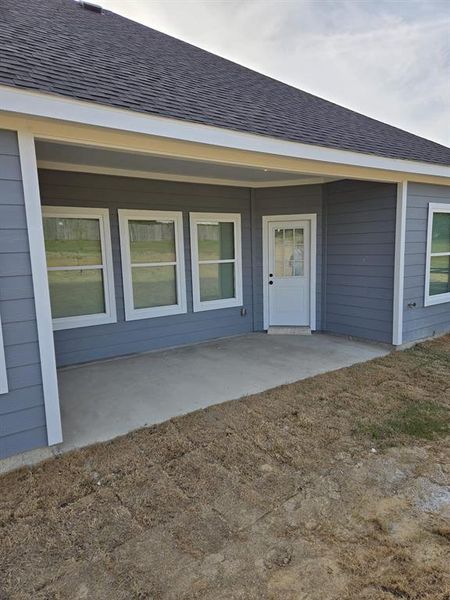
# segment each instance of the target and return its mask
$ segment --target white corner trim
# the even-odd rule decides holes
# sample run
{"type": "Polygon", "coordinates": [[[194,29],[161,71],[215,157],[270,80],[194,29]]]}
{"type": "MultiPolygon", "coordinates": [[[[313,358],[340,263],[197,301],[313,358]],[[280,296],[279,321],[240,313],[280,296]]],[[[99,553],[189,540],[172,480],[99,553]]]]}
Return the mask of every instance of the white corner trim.
{"type": "Polygon", "coordinates": [[[395,239],[394,279],[393,302],[393,324],[392,345],[401,345],[403,340],[403,321],[404,317],[403,313],[404,289],[405,254],[406,230],[407,192],[408,182],[406,180],[397,184],[396,222],[395,239]]]}
{"type": "Polygon", "coordinates": [[[263,253],[263,326],[264,330],[268,330],[269,326],[269,298],[268,294],[269,254],[269,243],[268,226],[270,222],[283,221],[310,221],[310,324],[311,331],[317,330],[317,229],[317,213],[302,214],[271,215],[262,217],[263,253]]]}
{"type": "Polygon", "coordinates": [[[192,273],[193,312],[198,312],[225,308],[238,307],[243,305],[242,251],[241,213],[210,213],[190,212],[191,269],[192,273]],[[200,285],[199,266],[202,261],[199,260],[198,247],[197,225],[206,221],[232,222],[234,225],[234,259],[223,261],[204,261],[213,263],[222,262],[229,262],[234,264],[235,294],[234,298],[228,298],[206,301],[202,301],[200,295],[200,285]]]}
{"type": "Polygon", "coordinates": [[[6,365],[5,356],[5,352],[3,336],[2,329],[1,314],[0,317],[0,394],[8,393],[8,385],[6,365]]]}
{"type": "MultiPolygon", "coordinates": [[[[185,272],[183,217],[182,211],[158,211],[150,210],[118,209],[121,258],[125,313],[126,322],[127,321],[166,316],[187,313],[186,279],[185,272]],[[129,220],[173,220],[175,231],[175,245],[176,261],[168,264],[175,267],[176,277],[177,301],[175,305],[144,308],[135,308],[133,293],[132,268],[129,233],[129,220]]],[[[141,267],[150,266],[162,266],[166,263],[149,263],[140,265],[141,267]]]]}
{"type": "Polygon", "coordinates": [[[28,234],[38,336],[47,431],[48,446],[62,442],[62,432],[53,332],[44,239],[38,177],[34,139],[32,133],[26,130],[18,130],[18,141],[28,234]]]}
{"type": "Polygon", "coordinates": [[[448,253],[432,253],[432,241],[433,219],[435,213],[450,213],[450,205],[446,203],[429,203],[428,210],[427,236],[426,257],[425,281],[424,298],[424,307],[445,303],[450,303],[450,292],[436,295],[433,296],[429,294],[430,278],[431,262],[432,256],[448,256],[448,253]]]}
{"type": "MultiPolygon", "coordinates": [[[[53,320],[53,330],[60,330],[69,329],[113,323],[117,322],[113,265],[111,235],[109,215],[109,209],[103,208],[70,207],[62,206],[42,206],[42,215],[48,217],[73,218],[80,218],[95,219],[99,221],[101,251],[102,253],[102,264],[100,267],[103,274],[103,284],[105,308],[105,313],[56,318],[53,320]]],[[[46,270],[66,270],[64,267],[56,268],[51,267],[46,270]]],[[[93,267],[89,266],[84,268],[89,269],[93,267]]]]}
{"type": "Polygon", "coordinates": [[[85,101],[77,100],[59,95],[53,95],[0,85],[0,105],[3,111],[18,114],[55,119],[76,123],[184,141],[193,142],[222,147],[337,164],[440,177],[450,177],[450,167],[435,164],[409,160],[388,158],[346,150],[340,150],[309,144],[288,141],[267,136],[243,132],[171,118],[157,116],[85,101]]]}

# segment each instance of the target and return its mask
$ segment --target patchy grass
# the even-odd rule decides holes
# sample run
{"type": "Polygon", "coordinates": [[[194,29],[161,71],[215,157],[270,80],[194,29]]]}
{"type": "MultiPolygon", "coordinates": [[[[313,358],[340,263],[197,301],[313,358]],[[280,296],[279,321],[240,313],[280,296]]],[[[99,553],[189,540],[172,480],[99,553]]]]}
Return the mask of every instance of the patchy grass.
{"type": "Polygon", "coordinates": [[[432,440],[438,437],[450,435],[450,410],[448,407],[428,401],[421,401],[419,400],[399,410],[394,411],[390,416],[379,423],[375,423],[366,427],[367,431],[372,438],[377,441],[385,440],[398,441],[404,436],[427,440],[432,440]]]}
{"type": "Polygon", "coordinates": [[[78,600],[86,598],[116,600],[396,600],[449,600],[450,460],[449,413],[450,405],[450,335],[405,351],[200,411],[0,477],[0,600],[78,600]]]}

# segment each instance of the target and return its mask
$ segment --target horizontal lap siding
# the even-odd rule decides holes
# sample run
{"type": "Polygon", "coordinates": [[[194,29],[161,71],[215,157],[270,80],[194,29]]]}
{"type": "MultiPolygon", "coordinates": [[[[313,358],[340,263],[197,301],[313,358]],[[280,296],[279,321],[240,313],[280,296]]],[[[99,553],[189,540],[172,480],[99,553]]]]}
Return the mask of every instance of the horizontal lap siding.
{"type": "Polygon", "coordinates": [[[0,396],[0,459],[8,456],[35,448],[45,446],[47,442],[41,373],[35,309],[21,173],[16,133],[0,130],[0,313],[2,319],[9,392],[0,396]]]}
{"type": "Polygon", "coordinates": [[[423,184],[409,183],[408,188],[406,224],[405,267],[404,292],[404,308],[403,341],[408,342],[443,333],[450,331],[450,302],[424,307],[428,210],[429,203],[439,203],[450,204],[450,187],[423,184]],[[415,303],[415,307],[407,306],[415,303]]]}
{"type": "Polygon", "coordinates": [[[263,216],[290,214],[317,214],[317,304],[316,309],[317,329],[321,329],[322,283],[322,186],[317,185],[299,186],[275,188],[255,189],[254,195],[253,230],[254,256],[253,272],[255,327],[256,331],[263,329],[263,243],[262,220],[263,216]]]}
{"type": "Polygon", "coordinates": [[[340,334],[351,335],[388,343],[392,342],[392,322],[396,205],[396,185],[354,181],[340,181],[325,185],[324,197],[326,241],[326,274],[324,324],[326,330],[340,334]]]}
{"type": "Polygon", "coordinates": [[[250,209],[250,193],[248,189],[229,187],[179,183],[77,173],[50,171],[40,171],[40,178],[42,205],[84,206],[108,208],[110,215],[118,323],[59,331],[55,331],[55,344],[57,363],[61,366],[203,341],[215,338],[246,333],[253,330],[252,312],[250,209]],[[186,281],[188,312],[184,314],[125,322],[117,209],[121,208],[157,210],[183,210],[186,281]],[[244,305],[247,309],[247,315],[242,317],[240,307],[193,313],[192,308],[192,294],[189,225],[189,212],[221,212],[240,213],[242,221],[242,244],[244,305]]]}

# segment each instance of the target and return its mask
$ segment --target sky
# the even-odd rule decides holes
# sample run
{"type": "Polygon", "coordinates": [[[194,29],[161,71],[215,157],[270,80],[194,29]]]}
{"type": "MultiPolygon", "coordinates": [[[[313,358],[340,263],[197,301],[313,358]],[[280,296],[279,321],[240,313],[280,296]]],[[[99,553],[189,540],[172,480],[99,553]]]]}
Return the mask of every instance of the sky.
{"type": "Polygon", "coordinates": [[[106,8],[297,87],[362,113],[446,145],[450,146],[450,0],[156,0],[94,0],[106,8]]]}

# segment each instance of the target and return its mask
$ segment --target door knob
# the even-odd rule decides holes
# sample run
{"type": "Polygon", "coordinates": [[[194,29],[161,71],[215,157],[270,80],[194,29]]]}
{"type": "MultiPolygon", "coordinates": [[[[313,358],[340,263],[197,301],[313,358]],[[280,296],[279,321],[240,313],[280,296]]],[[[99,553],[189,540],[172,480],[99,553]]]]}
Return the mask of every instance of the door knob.
{"type": "Polygon", "coordinates": [[[273,281],[269,281],[269,285],[273,285],[273,281]]]}

